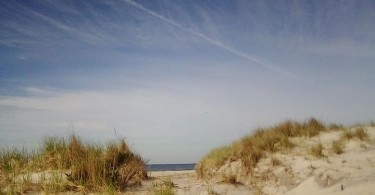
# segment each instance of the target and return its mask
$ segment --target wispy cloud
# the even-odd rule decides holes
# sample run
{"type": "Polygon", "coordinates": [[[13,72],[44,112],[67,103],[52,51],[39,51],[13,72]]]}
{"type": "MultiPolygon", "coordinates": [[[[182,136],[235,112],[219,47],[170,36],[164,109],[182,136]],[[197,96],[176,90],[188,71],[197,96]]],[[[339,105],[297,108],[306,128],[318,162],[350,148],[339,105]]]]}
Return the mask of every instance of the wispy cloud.
{"type": "Polygon", "coordinates": [[[260,65],[264,67],[290,77],[297,79],[301,79],[301,77],[274,65],[269,63],[267,63],[259,58],[249,54],[242,52],[231,47],[217,40],[212,39],[209,37],[203,34],[192,29],[185,28],[185,27],[180,24],[179,23],[167,18],[162,15],[152,11],[151,10],[146,8],[140,4],[135,2],[131,0],[123,0],[127,3],[134,6],[148,14],[176,27],[180,28],[181,30],[189,32],[192,35],[200,38],[206,41],[211,44],[216,46],[229,52],[235,55],[246,59],[250,61],[260,65]]]}
{"type": "MultiPolygon", "coordinates": [[[[97,14],[95,16],[95,22],[91,21],[92,19],[85,18],[84,13],[80,12],[74,8],[67,7],[62,3],[58,1],[48,1],[50,3],[41,5],[47,9],[57,11],[64,15],[60,18],[50,13],[43,12],[17,2],[13,2],[13,6],[18,11],[16,13],[11,12],[7,13],[12,16],[10,20],[5,20],[1,21],[2,28],[1,28],[6,36],[0,39],[0,44],[19,47],[25,46],[34,46],[44,44],[50,44],[61,45],[65,43],[75,44],[84,43],[93,46],[98,46],[109,45],[118,43],[118,39],[114,36],[111,35],[110,28],[103,26],[104,22],[102,21],[104,17],[97,14]],[[25,19],[30,25],[26,25],[19,21],[24,21],[25,19]],[[58,36],[59,40],[55,39],[58,36]]],[[[109,20],[104,25],[112,25],[109,20]]]]}

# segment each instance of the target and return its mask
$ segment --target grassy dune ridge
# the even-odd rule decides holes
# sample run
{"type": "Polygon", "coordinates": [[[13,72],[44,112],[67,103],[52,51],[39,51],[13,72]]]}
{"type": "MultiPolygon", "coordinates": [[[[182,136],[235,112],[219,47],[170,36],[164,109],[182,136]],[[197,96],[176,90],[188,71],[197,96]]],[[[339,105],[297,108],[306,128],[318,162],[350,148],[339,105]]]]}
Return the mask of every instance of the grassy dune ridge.
{"type": "Polygon", "coordinates": [[[318,133],[327,129],[321,122],[314,118],[312,118],[302,123],[295,121],[288,120],[273,127],[256,129],[253,134],[247,135],[240,140],[231,144],[231,145],[221,147],[213,150],[198,163],[196,167],[196,170],[199,177],[203,177],[210,176],[210,171],[218,168],[228,161],[241,160],[245,167],[249,169],[255,167],[259,160],[264,156],[266,152],[275,152],[284,148],[290,148],[294,146],[288,139],[292,137],[303,136],[311,137],[318,134],[318,133]]]}
{"type": "MultiPolygon", "coordinates": [[[[338,140],[332,144],[332,150],[337,154],[343,153],[344,142],[345,140],[356,137],[361,140],[365,140],[368,135],[364,129],[357,125],[359,127],[353,132],[351,131],[341,125],[336,124],[326,125],[322,122],[314,118],[311,118],[303,122],[288,120],[272,127],[256,129],[253,133],[243,137],[243,138],[231,144],[214,149],[197,163],[196,170],[198,177],[203,178],[209,178],[215,175],[215,171],[227,163],[235,161],[240,161],[245,168],[250,172],[255,168],[260,160],[270,154],[283,150],[287,150],[296,146],[291,140],[292,138],[301,137],[311,138],[317,135],[321,132],[343,130],[343,134],[340,140],[338,140]]],[[[311,148],[311,154],[315,156],[324,156],[322,153],[322,145],[319,144],[311,148]]]]}
{"type": "MultiPolygon", "coordinates": [[[[231,144],[214,149],[197,163],[195,171],[191,177],[184,178],[179,175],[172,177],[157,176],[145,182],[140,187],[141,182],[147,179],[146,162],[141,156],[131,151],[124,139],[115,140],[103,145],[87,143],[74,134],[68,137],[49,137],[44,139],[39,150],[28,152],[24,150],[14,149],[0,151],[0,194],[34,194],[39,193],[54,194],[64,192],[81,194],[92,193],[106,194],[131,193],[139,193],[133,187],[138,186],[143,194],[177,194],[182,193],[199,194],[203,191],[213,195],[215,191],[225,193],[231,190],[240,193],[256,192],[270,194],[283,193],[290,189],[286,186],[298,187],[299,183],[311,181],[306,179],[306,175],[313,175],[320,185],[327,186],[350,174],[348,185],[363,174],[372,174],[375,166],[375,157],[373,152],[375,148],[375,122],[366,125],[356,125],[348,128],[338,124],[327,125],[314,118],[301,122],[289,120],[268,128],[259,128],[235,142],[231,144]]],[[[371,188],[372,184],[366,185],[367,177],[363,176],[364,186],[371,188]]]]}
{"type": "Polygon", "coordinates": [[[145,168],[145,162],[141,156],[132,152],[124,140],[112,141],[105,145],[84,143],[78,136],[72,135],[67,138],[49,137],[44,140],[40,150],[29,153],[24,150],[14,149],[0,152],[0,185],[6,192],[11,194],[38,191],[43,191],[52,193],[65,191],[86,192],[99,191],[108,193],[118,191],[125,191],[128,187],[139,184],[148,177],[145,168]]]}

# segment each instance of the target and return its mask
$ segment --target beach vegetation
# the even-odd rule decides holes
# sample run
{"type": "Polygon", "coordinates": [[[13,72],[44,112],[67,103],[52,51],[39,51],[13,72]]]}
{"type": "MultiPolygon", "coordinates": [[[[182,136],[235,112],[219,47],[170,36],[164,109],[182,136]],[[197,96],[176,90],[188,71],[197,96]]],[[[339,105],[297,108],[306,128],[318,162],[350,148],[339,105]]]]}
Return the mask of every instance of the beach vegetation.
{"type": "Polygon", "coordinates": [[[362,141],[368,141],[369,139],[369,135],[365,129],[365,128],[361,126],[354,128],[354,131],[350,130],[344,130],[342,135],[341,138],[343,140],[348,140],[356,138],[362,141]]]}
{"type": "Polygon", "coordinates": [[[323,151],[324,147],[323,147],[322,143],[317,143],[319,144],[314,145],[310,148],[310,152],[313,156],[318,157],[324,157],[324,155],[323,151]]]}
{"type": "Polygon", "coordinates": [[[152,193],[156,195],[174,195],[175,193],[174,188],[178,186],[174,183],[173,182],[171,178],[167,177],[160,182],[157,182],[153,183],[153,188],[151,190],[152,193]]]}
{"type": "Polygon", "coordinates": [[[333,141],[332,144],[332,151],[336,154],[340,154],[344,153],[344,150],[343,149],[345,145],[343,141],[341,140],[335,140],[337,141],[333,141]]]}
{"type": "Polygon", "coordinates": [[[366,130],[362,127],[357,127],[359,128],[356,128],[354,132],[354,136],[361,140],[362,141],[368,140],[369,139],[369,135],[366,130]]]}
{"type": "Polygon", "coordinates": [[[110,142],[106,145],[92,144],[86,143],[80,138],[74,134],[66,138],[64,137],[50,137],[43,139],[42,146],[38,151],[31,152],[15,149],[5,150],[0,153],[0,185],[4,187],[3,193],[17,193],[36,192],[40,191],[54,193],[69,191],[84,193],[94,192],[124,191],[129,187],[140,184],[142,180],[146,179],[147,175],[145,167],[145,160],[138,154],[131,151],[124,139],[110,142]]]}
{"type": "Polygon", "coordinates": [[[234,174],[222,174],[222,178],[224,183],[235,185],[236,185],[238,184],[236,175],[234,174]]]}
{"type": "Polygon", "coordinates": [[[345,129],[345,127],[341,124],[336,123],[332,123],[328,125],[328,129],[332,130],[336,130],[345,129]]]}
{"type": "Polygon", "coordinates": [[[345,129],[342,134],[341,139],[346,140],[344,139],[349,140],[353,138],[354,138],[354,133],[349,129],[345,129]]]}
{"type": "Polygon", "coordinates": [[[278,166],[282,164],[281,160],[277,159],[279,158],[272,157],[271,160],[271,165],[274,166],[278,166]]]}
{"type": "Polygon", "coordinates": [[[221,147],[213,150],[199,162],[196,167],[196,171],[199,177],[203,177],[210,176],[212,170],[216,170],[222,165],[230,161],[239,159],[246,168],[250,170],[256,166],[261,159],[265,157],[269,153],[274,153],[283,149],[293,148],[295,145],[290,139],[294,137],[313,137],[319,134],[321,132],[329,129],[320,121],[314,118],[311,118],[303,122],[288,120],[272,127],[266,128],[257,128],[253,133],[246,136],[230,145],[221,147]]]}

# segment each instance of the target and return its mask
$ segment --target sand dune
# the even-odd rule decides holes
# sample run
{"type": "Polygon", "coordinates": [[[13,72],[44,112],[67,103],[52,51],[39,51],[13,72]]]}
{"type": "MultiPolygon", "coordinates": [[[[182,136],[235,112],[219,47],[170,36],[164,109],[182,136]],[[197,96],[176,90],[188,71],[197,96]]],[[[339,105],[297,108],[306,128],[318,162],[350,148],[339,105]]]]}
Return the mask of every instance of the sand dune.
{"type": "Polygon", "coordinates": [[[216,171],[218,176],[208,180],[198,180],[194,171],[181,171],[153,172],[149,173],[151,179],[145,182],[141,188],[132,192],[136,194],[151,194],[152,182],[162,181],[168,177],[176,186],[173,190],[177,194],[280,194],[297,195],[302,194],[306,195],[313,194],[375,194],[375,127],[365,127],[370,139],[366,140],[362,140],[355,138],[343,141],[343,153],[337,155],[332,148],[332,142],[339,140],[342,137],[343,131],[330,131],[321,133],[317,136],[310,138],[293,138],[293,142],[298,146],[292,149],[271,154],[260,161],[252,174],[252,178],[244,171],[240,162],[236,161],[226,164],[216,171]],[[237,174],[239,179],[237,185],[224,183],[220,175],[224,174],[237,174]],[[309,152],[310,148],[320,143],[323,145],[322,157],[316,157],[309,152]],[[272,159],[278,159],[281,163],[277,165],[272,164],[272,159]]]}
{"type": "MultiPolygon", "coordinates": [[[[290,139],[296,146],[292,148],[268,154],[260,160],[250,175],[239,160],[228,163],[218,169],[213,171],[217,175],[209,179],[199,179],[194,170],[186,171],[174,171],[152,172],[148,173],[149,179],[143,182],[141,186],[135,187],[130,189],[124,194],[153,194],[164,185],[169,182],[172,191],[176,194],[279,194],[293,195],[327,194],[338,194],[342,195],[347,194],[375,194],[375,127],[363,127],[369,136],[362,140],[354,136],[350,139],[343,139],[344,131],[339,130],[322,132],[318,135],[311,138],[305,137],[297,137],[290,139]],[[311,153],[311,147],[318,145],[322,145],[321,156],[316,156],[311,153]],[[236,175],[236,180],[235,184],[224,182],[223,175],[236,175]],[[332,143],[341,139],[342,151],[338,152],[333,149],[332,143]]],[[[66,175],[62,172],[52,171],[30,173],[30,182],[37,182],[41,178],[45,179],[52,178],[59,178],[63,181],[66,180],[66,175]]],[[[21,174],[17,176],[16,181],[22,181],[25,176],[21,174]]],[[[350,130],[354,132],[354,128],[350,130]]]]}

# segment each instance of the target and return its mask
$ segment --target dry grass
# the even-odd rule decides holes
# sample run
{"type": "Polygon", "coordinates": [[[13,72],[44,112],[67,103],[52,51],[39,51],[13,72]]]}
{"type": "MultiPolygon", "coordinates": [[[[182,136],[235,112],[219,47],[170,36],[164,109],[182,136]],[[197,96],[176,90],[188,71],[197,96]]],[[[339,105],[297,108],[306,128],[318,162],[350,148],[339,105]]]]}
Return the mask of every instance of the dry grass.
{"type": "Polygon", "coordinates": [[[170,178],[166,178],[160,183],[153,183],[153,188],[151,190],[152,194],[159,195],[175,195],[174,188],[177,187],[170,178]]]}
{"type": "Polygon", "coordinates": [[[323,150],[324,149],[322,143],[319,143],[315,145],[310,148],[310,152],[313,156],[321,158],[322,157],[324,157],[323,150]]]}
{"type": "Polygon", "coordinates": [[[81,139],[74,135],[67,138],[63,138],[49,137],[44,140],[42,148],[37,152],[30,154],[24,151],[15,150],[5,151],[0,154],[0,181],[1,186],[8,186],[8,193],[24,193],[28,191],[41,191],[55,193],[66,191],[79,191],[83,193],[97,191],[101,192],[106,191],[124,191],[130,186],[140,184],[141,181],[147,177],[144,160],[138,155],[133,153],[126,144],[124,140],[109,143],[105,146],[84,143],[81,139]],[[16,178],[19,174],[28,175],[45,170],[60,170],[60,174],[57,174],[47,181],[42,174],[39,177],[38,182],[34,182],[26,178],[19,182],[16,178]],[[67,181],[62,178],[62,170],[67,176],[67,181]]]}
{"type": "Polygon", "coordinates": [[[233,143],[233,144],[229,146],[225,146],[218,148],[214,149],[204,158],[197,164],[195,168],[199,178],[200,177],[207,176],[206,174],[210,171],[225,164],[228,160],[235,160],[234,157],[235,156],[234,152],[238,150],[239,144],[237,143],[233,143]]]}
{"type": "Polygon", "coordinates": [[[282,164],[281,160],[278,159],[274,157],[272,157],[271,160],[271,165],[274,166],[278,166],[282,164]]]}
{"type": "Polygon", "coordinates": [[[362,141],[368,141],[369,139],[369,135],[366,130],[362,126],[358,126],[353,131],[349,129],[343,129],[343,132],[339,140],[332,142],[332,151],[337,154],[341,154],[345,151],[343,149],[345,146],[345,141],[348,141],[352,139],[356,138],[362,141]]]}
{"type": "Polygon", "coordinates": [[[345,129],[345,128],[342,124],[332,123],[329,125],[328,124],[328,129],[332,130],[336,130],[345,129]]]}
{"type": "Polygon", "coordinates": [[[341,154],[345,151],[343,149],[345,145],[342,140],[335,140],[337,141],[333,141],[332,144],[332,151],[336,154],[341,154]]]}
{"type": "Polygon", "coordinates": [[[359,128],[356,128],[354,132],[354,136],[363,141],[369,140],[369,135],[366,130],[362,127],[357,127],[359,128]]]}
{"type": "Polygon", "coordinates": [[[266,156],[267,153],[273,153],[281,150],[282,149],[294,147],[294,144],[289,139],[293,137],[312,137],[327,129],[324,124],[314,118],[312,118],[302,123],[289,120],[267,129],[256,129],[253,134],[246,136],[239,141],[229,146],[225,146],[214,150],[201,160],[196,167],[197,174],[201,177],[210,176],[210,171],[218,168],[227,162],[232,159],[240,159],[244,166],[249,170],[250,170],[256,166],[260,159],[266,156]]]}
{"type": "Polygon", "coordinates": [[[236,175],[232,174],[222,174],[222,181],[225,183],[229,184],[236,185],[238,184],[237,180],[236,175]]]}
{"type": "Polygon", "coordinates": [[[343,131],[342,137],[341,135],[341,139],[344,139],[349,140],[353,138],[354,138],[354,133],[349,129],[350,130],[346,129],[343,131]]]}
{"type": "Polygon", "coordinates": [[[341,140],[348,140],[352,139],[357,138],[362,141],[368,141],[369,139],[369,135],[366,130],[362,127],[356,127],[354,131],[354,132],[350,130],[344,130],[344,131],[341,137],[341,140]]]}

